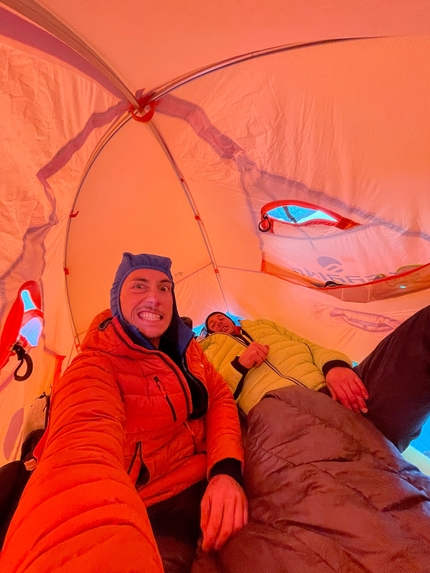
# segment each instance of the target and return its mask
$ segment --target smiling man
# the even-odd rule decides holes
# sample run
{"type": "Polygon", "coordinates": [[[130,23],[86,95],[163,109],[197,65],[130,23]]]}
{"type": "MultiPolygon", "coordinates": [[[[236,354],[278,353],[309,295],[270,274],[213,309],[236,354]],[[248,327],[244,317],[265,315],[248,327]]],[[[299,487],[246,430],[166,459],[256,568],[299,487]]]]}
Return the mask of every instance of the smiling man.
{"type": "Polygon", "coordinates": [[[200,342],[206,355],[227,382],[240,408],[247,414],[270,391],[296,385],[308,388],[328,395],[347,408],[366,417],[401,451],[405,450],[412,440],[418,436],[430,413],[430,358],[429,343],[430,305],[413,315],[391,333],[357,366],[353,367],[349,358],[340,352],[322,347],[267,319],[241,320],[238,326],[224,313],[216,310],[207,316],[205,323],[208,336],[200,342]]]}
{"type": "Polygon", "coordinates": [[[203,536],[202,546],[204,550],[219,549],[231,534],[239,530],[247,522],[247,503],[241,484],[242,451],[237,413],[226,384],[209,363],[195,340],[192,332],[179,317],[176,305],[170,259],[154,255],[124,253],[111,290],[111,310],[115,320],[136,348],[135,360],[142,365],[143,376],[134,376],[133,384],[124,381],[130,374],[125,361],[121,368],[124,372],[123,395],[137,392],[135,384],[140,382],[140,397],[133,396],[133,436],[128,438],[126,425],[126,466],[136,479],[139,494],[146,503],[166,571],[186,571],[191,562],[199,533],[198,523],[200,519],[203,536]],[[141,461],[134,470],[138,443],[141,454],[141,461]],[[136,426],[141,427],[143,440],[139,441],[135,432],[136,426]],[[181,563],[188,560],[188,564],[183,570],[181,563]],[[210,480],[206,488],[206,476],[210,480]]]}
{"type": "Polygon", "coordinates": [[[126,278],[122,286],[120,296],[120,306],[124,322],[135,326],[155,348],[159,347],[160,340],[171,324],[173,311],[172,283],[163,272],[155,269],[138,269],[130,273],[126,278]]]}
{"type": "MultiPolygon", "coordinates": [[[[217,550],[247,522],[247,501],[241,486],[243,451],[237,410],[228,387],[207,359],[189,327],[180,319],[176,305],[170,259],[158,255],[124,253],[111,290],[111,308],[94,319],[83,342],[81,351],[54,387],[48,428],[38,455],[39,460],[17,516],[18,524],[31,518],[43,525],[49,538],[56,534],[60,563],[68,546],[74,555],[89,555],[84,571],[160,571],[148,549],[139,555],[144,542],[154,546],[156,541],[165,573],[189,573],[200,536],[203,551],[217,550]],[[49,506],[52,490],[60,501],[49,515],[36,516],[33,508],[49,506]]],[[[39,544],[35,540],[36,559],[39,555],[39,544]]]]}

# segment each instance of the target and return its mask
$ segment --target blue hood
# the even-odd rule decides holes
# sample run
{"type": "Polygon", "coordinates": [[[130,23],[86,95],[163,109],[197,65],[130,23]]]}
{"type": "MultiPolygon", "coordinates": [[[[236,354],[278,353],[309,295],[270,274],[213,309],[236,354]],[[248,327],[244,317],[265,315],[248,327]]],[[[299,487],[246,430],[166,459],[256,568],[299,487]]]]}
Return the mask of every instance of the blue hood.
{"type": "Polygon", "coordinates": [[[150,269],[159,271],[165,274],[172,283],[173,310],[171,323],[162,338],[168,339],[174,346],[179,356],[183,356],[186,348],[193,337],[193,333],[191,329],[186,326],[180,318],[177,308],[174,287],[173,277],[171,273],[171,268],[172,262],[170,258],[151,254],[141,254],[135,255],[126,251],[117,270],[113,284],[110,293],[110,305],[113,316],[118,318],[126,331],[130,336],[134,342],[146,348],[151,350],[155,348],[151,342],[133,325],[124,319],[121,309],[120,302],[120,293],[124,281],[130,273],[138,269],[150,269]]]}

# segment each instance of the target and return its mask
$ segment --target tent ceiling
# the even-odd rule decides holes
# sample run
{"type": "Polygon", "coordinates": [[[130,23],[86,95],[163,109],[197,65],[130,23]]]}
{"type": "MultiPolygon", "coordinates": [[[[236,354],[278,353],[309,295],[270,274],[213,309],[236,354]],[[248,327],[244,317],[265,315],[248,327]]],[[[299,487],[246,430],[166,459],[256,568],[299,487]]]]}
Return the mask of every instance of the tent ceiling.
{"type": "MultiPolygon", "coordinates": [[[[300,332],[306,327],[306,311],[325,306],[369,315],[369,309],[336,301],[321,293],[311,293],[283,282],[275,288],[279,298],[266,295],[276,280],[258,277],[263,259],[287,269],[292,269],[323,282],[330,279],[353,285],[381,273],[389,276],[402,266],[426,264],[430,258],[430,236],[427,232],[428,196],[422,192],[429,187],[428,160],[430,126],[426,100],[420,97],[430,89],[430,38],[378,38],[303,47],[236,64],[198,78],[160,99],[151,125],[163,141],[183,183],[179,181],[149,125],[128,120],[100,151],[83,185],[75,209],[80,215],[71,221],[68,248],[68,285],[72,312],[78,333],[82,336],[95,313],[108,305],[107,295],[116,264],[123,250],[155,252],[171,256],[180,284],[181,311],[200,323],[206,314],[218,306],[246,316],[268,316],[282,323],[296,321],[300,332]],[[350,232],[328,229],[290,230],[286,236],[258,232],[261,208],[271,201],[284,199],[309,200],[360,223],[350,232]],[[324,269],[326,257],[332,258],[332,271],[324,269]],[[278,301],[295,298],[294,308],[278,301]]],[[[348,341],[342,333],[342,343],[357,357],[363,356],[363,341],[359,335],[348,341]]],[[[422,295],[407,297],[408,312],[422,301],[422,295]]],[[[395,304],[380,301],[377,311],[383,314],[395,304]]],[[[362,329],[376,337],[384,333],[368,324],[362,329]]],[[[319,339],[330,339],[322,319],[319,339]]],[[[349,326],[357,329],[359,322],[350,317],[349,326]]]]}
{"type": "Polygon", "coordinates": [[[143,3],[139,0],[124,0],[120,2],[108,2],[101,0],[51,0],[39,1],[7,0],[3,3],[26,15],[66,41],[79,39],[82,51],[89,50],[120,78],[126,87],[133,93],[140,89],[152,90],[180,77],[242,55],[294,44],[342,38],[428,34],[430,30],[430,13],[427,0],[408,2],[401,0],[382,1],[366,0],[331,0],[324,2],[317,0],[273,0],[269,2],[262,0],[215,0],[200,2],[193,0],[170,1],[160,0],[154,3],[143,3]]]}

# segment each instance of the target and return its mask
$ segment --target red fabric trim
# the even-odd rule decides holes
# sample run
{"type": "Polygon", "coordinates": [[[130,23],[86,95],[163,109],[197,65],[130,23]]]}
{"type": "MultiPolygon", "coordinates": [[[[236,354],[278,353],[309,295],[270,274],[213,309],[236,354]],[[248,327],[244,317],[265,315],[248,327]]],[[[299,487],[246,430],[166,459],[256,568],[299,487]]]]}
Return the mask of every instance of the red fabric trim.
{"type": "Polygon", "coordinates": [[[25,290],[29,292],[33,302],[39,310],[41,306],[41,298],[39,286],[36,281],[26,281],[21,287],[5,321],[0,339],[0,370],[6,365],[12,354],[12,348],[19,337],[19,333],[24,321],[24,305],[20,294],[25,290]]]}

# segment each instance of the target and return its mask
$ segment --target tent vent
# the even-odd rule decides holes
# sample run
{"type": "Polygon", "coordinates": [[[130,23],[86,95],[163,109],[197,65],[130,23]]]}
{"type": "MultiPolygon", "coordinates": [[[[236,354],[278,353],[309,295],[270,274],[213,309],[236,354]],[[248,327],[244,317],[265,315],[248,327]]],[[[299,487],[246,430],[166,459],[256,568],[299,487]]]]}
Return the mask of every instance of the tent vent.
{"type": "Polygon", "coordinates": [[[334,227],[341,230],[351,229],[359,224],[332,211],[310,203],[294,200],[281,200],[271,202],[263,206],[261,210],[261,220],[258,227],[261,232],[276,232],[277,227],[285,225],[300,227],[320,226],[322,225],[334,227]]]}

